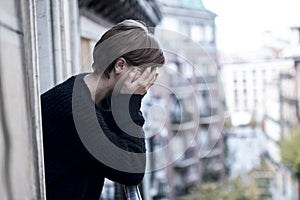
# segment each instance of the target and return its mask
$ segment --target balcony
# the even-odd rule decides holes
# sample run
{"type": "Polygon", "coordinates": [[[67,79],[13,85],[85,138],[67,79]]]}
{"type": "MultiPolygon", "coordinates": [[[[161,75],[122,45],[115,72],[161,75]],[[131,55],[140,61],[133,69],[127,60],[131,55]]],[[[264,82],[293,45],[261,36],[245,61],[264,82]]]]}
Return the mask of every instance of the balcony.
{"type": "Polygon", "coordinates": [[[223,172],[222,172],[224,168],[224,165],[221,159],[214,157],[212,157],[208,159],[203,159],[202,162],[202,178],[203,182],[216,182],[220,181],[223,172]]]}
{"type": "Polygon", "coordinates": [[[205,83],[199,83],[196,85],[196,89],[199,91],[204,91],[208,90],[206,91],[217,90],[218,88],[218,83],[214,82],[216,83],[209,83],[203,84],[205,83]]]}
{"type": "Polygon", "coordinates": [[[176,94],[176,98],[182,99],[184,98],[188,98],[194,93],[194,89],[192,86],[191,80],[187,79],[186,79],[182,77],[177,74],[170,76],[170,91],[172,94],[176,94]]]}
{"type": "Polygon", "coordinates": [[[200,151],[199,155],[202,159],[202,157],[205,158],[211,158],[219,156],[223,153],[221,149],[213,148],[215,149],[204,150],[206,149],[200,151]]]}
{"type": "Polygon", "coordinates": [[[202,174],[202,180],[204,183],[211,182],[216,182],[220,181],[221,177],[221,173],[216,171],[209,170],[205,170],[202,174]]]}
{"type": "Polygon", "coordinates": [[[197,84],[206,84],[217,83],[218,81],[218,80],[217,76],[207,75],[209,76],[203,76],[205,77],[201,76],[197,77],[197,84]]]}
{"type": "Polygon", "coordinates": [[[184,131],[194,129],[197,127],[197,123],[194,121],[187,121],[189,122],[176,123],[172,124],[171,127],[172,131],[184,131]]]}
{"type": "Polygon", "coordinates": [[[185,168],[196,164],[199,162],[198,155],[197,155],[195,147],[191,147],[187,149],[181,159],[180,159],[176,161],[175,160],[174,166],[179,169],[185,168]]]}
{"type": "Polygon", "coordinates": [[[200,160],[196,157],[192,158],[190,158],[182,160],[176,160],[178,161],[174,162],[174,166],[177,168],[185,168],[198,163],[199,161],[200,160]]]}
{"type": "Polygon", "coordinates": [[[220,121],[220,117],[217,115],[213,115],[215,116],[206,116],[208,117],[204,116],[200,117],[199,123],[203,125],[208,124],[216,123],[216,122],[220,121]]]}
{"type": "Polygon", "coordinates": [[[170,97],[174,99],[173,100],[174,103],[171,109],[171,122],[175,124],[178,124],[188,122],[193,120],[193,114],[189,108],[189,103],[190,103],[187,98],[183,99],[178,99],[177,96],[173,95],[170,97]]]}
{"type": "Polygon", "coordinates": [[[176,97],[179,99],[189,98],[192,94],[193,96],[194,90],[191,85],[179,85],[177,86],[171,86],[171,88],[170,89],[173,94],[176,94],[176,97]]]}
{"type": "Polygon", "coordinates": [[[171,112],[171,122],[175,124],[185,123],[186,122],[192,121],[193,119],[192,113],[189,112],[183,109],[181,109],[180,105],[176,105],[171,112]]]}
{"type": "Polygon", "coordinates": [[[220,118],[217,112],[217,108],[205,108],[205,110],[200,110],[200,116],[199,116],[200,118],[199,123],[202,124],[209,124],[217,122],[221,119],[220,118]]]}
{"type": "Polygon", "coordinates": [[[194,175],[189,175],[185,177],[185,182],[188,184],[193,184],[198,183],[200,178],[199,175],[200,174],[192,174],[194,175]]]}
{"type": "Polygon", "coordinates": [[[205,77],[198,77],[197,79],[196,90],[200,92],[201,93],[205,92],[206,91],[214,91],[218,90],[218,81],[217,76],[209,76],[205,77]]]}
{"type": "Polygon", "coordinates": [[[80,13],[87,16],[98,23],[103,18],[112,23],[117,23],[127,18],[134,19],[138,19],[144,21],[147,25],[151,27],[155,27],[160,21],[162,17],[159,7],[155,1],[143,1],[133,0],[129,1],[115,0],[104,0],[100,1],[96,0],[78,0],[78,4],[80,9],[80,13]]]}
{"type": "Polygon", "coordinates": [[[218,112],[218,108],[220,104],[218,97],[216,93],[212,91],[205,90],[203,91],[198,91],[198,95],[197,93],[198,98],[199,112],[200,124],[208,124],[216,122],[219,120],[218,112]]]}

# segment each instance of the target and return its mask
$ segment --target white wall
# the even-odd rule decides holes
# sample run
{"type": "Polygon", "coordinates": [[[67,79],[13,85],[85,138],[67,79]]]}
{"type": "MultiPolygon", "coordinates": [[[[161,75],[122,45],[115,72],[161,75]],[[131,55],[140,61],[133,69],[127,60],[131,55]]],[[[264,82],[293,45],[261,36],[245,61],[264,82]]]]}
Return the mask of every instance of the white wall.
{"type": "Polygon", "coordinates": [[[43,161],[41,128],[40,117],[39,94],[37,55],[38,55],[36,43],[37,39],[34,8],[35,4],[35,0],[13,1],[9,1],[1,0],[0,15],[0,199],[45,199],[45,193],[43,167],[43,161]]]}
{"type": "Polygon", "coordinates": [[[80,39],[79,14],[77,1],[66,0],[68,1],[60,0],[35,0],[36,2],[37,23],[38,43],[38,49],[39,55],[38,60],[40,72],[40,91],[42,93],[68,78],[70,76],[79,72],[80,70],[80,39]]]}

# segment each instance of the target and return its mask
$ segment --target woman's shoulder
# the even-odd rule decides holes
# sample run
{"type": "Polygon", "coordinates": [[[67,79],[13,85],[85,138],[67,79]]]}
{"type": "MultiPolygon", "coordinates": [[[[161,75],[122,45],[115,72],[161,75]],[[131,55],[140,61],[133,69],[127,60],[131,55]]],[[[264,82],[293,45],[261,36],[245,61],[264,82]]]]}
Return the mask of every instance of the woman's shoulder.
{"type": "Polygon", "coordinates": [[[79,81],[83,80],[84,76],[88,74],[89,73],[82,73],[78,74],[71,76],[62,82],[51,88],[42,94],[40,95],[42,96],[46,95],[50,93],[64,92],[69,89],[70,90],[72,90],[74,86],[75,81],[79,80],[79,81]]]}

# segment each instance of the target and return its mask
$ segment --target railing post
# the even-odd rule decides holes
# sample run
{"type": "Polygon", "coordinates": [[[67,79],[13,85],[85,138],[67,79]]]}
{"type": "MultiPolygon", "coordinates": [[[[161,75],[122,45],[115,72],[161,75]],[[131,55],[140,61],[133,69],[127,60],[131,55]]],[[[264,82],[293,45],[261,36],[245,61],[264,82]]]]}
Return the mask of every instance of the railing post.
{"type": "Polygon", "coordinates": [[[124,186],[125,193],[126,195],[126,199],[129,200],[142,200],[138,187],[139,186],[124,186]]]}

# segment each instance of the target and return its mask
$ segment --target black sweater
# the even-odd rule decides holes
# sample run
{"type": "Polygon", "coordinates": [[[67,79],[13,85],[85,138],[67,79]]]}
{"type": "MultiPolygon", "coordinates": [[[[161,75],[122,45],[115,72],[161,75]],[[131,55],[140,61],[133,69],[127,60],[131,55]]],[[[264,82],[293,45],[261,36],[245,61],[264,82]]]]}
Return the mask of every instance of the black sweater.
{"type": "Polygon", "coordinates": [[[131,185],[136,185],[140,183],[143,178],[145,166],[145,143],[143,137],[142,125],[144,124],[144,119],[141,114],[140,110],[142,95],[132,95],[120,94],[113,98],[109,97],[103,100],[100,106],[96,106],[90,97],[90,93],[83,79],[84,75],[80,74],[72,77],[41,95],[44,152],[45,162],[46,190],[47,199],[64,200],[70,199],[74,200],[79,199],[98,200],[101,193],[105,177],[111,180],[122,184],[131,185]],[[137,137],[132,136],[133,133],[137,137]],[[111,112],[115,110],[118,112],[111,112]]]}

